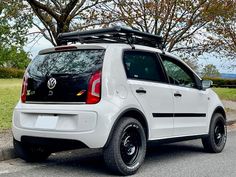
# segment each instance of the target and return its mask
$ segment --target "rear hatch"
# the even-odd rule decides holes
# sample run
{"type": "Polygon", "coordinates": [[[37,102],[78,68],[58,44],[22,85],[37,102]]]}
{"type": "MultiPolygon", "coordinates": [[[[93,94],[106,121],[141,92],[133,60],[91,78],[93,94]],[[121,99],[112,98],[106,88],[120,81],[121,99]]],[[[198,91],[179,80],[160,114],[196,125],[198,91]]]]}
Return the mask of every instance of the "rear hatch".
{"type": "Polygon", "coordinates": [[[82,102],[86,102],[87,93],[90,77],[96,72],[101,71],[105,50],[103,49],[77,49],[75,50],[57,51],[49,53],[39,55],[32,61],[27,70],[27,84],[26,103],[36,102],[51,103],[63,103],[82,102]]]}

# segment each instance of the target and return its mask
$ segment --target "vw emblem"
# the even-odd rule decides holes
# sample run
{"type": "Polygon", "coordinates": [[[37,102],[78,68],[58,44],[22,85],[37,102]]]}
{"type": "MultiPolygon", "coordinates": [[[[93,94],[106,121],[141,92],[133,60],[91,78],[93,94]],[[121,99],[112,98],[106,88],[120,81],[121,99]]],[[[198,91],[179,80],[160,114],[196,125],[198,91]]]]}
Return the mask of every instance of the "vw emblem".
{"type": "Polygon", "coordinates": [[[47,83],[48,88],[51,89],[55,88],[57,82],[55,78],[50,78],[47,83]]]}

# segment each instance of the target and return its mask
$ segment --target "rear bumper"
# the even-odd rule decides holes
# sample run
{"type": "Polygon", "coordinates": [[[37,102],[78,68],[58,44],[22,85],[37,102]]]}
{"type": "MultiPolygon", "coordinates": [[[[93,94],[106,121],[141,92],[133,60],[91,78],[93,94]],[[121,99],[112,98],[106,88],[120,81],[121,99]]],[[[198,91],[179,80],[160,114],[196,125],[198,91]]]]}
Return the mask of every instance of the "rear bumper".
{"type": "MultiPolygon", "coordinates": [[[[90,148],[100,148],[104,146],[108,138],[114,119],[115,113],[119,111],[116,106],[111,103],[107,102],[101,102],[95,105],[65,105],[27,104],[23,104],[19,102],[16,107],[13,114],[13,123],[12,127],[13,133],[14,138],[18,141],[22,141],[22,137],[32,137],[40,138],[45,139],[50,138],[54,139],[74,140],[82,143],[90,148]]],[[[32,141],[38,141],[33,138],[32,141]]]]}

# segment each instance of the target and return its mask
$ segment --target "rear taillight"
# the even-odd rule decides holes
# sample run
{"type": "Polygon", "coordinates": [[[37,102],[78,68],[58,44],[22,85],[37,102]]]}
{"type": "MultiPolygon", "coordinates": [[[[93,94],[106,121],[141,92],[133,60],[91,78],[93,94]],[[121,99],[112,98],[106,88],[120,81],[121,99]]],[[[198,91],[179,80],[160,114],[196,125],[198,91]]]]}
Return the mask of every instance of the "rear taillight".
{"type": "Polygon", "coordinates": [[[23,78],[22,88],[21,95],[21,102],[24,103],[26,102],[27,89],[28,81],[28,75],[26,72],[23,78]]]}
{"type": "Polygon", "coordinates": [[[89,81],[87,94],[87,98],[86,103],[89,104],[95,104],[99,102],[101,97],[101,71],[98,71],[94,73],[91,77],[89,81]]]}

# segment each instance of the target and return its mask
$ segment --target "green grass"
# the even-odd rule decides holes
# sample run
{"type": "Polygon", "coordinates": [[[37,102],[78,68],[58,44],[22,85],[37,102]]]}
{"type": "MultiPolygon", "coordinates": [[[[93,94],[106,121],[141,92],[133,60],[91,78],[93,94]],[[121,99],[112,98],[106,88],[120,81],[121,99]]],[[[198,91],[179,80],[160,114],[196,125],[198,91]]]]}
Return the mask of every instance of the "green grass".
{"type": "MultiPolygon", "coordinates": [[[[21,84],[22,80],[20,79],[0,79],[0,131],[4,130],[5,129],[9,129],[11,126],[11,122],[13,109],[18,101],[20,96],[21,84]]],[[[236,89],[224,88],[213,88],[215,92],[219,95],[221,99],[228,100],[236,101],[236,89]]]]}
{"type": "Polygon", "coordinates": [[[5,129],[9,129],[11,126],[11,122],[13,109],[15,106],[18,100],[19,100],[21,87],[21,79],[0,79],[0,131],[1,131],[5,129]]]}
{"type": "Polygon", "coordinates": [[[213,89],[218,95],[221,99],[226,100],[236,101],[236,88],[213,88],[213,89]]]}

